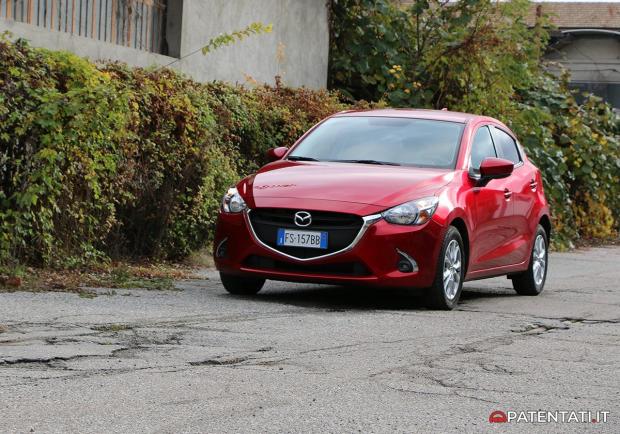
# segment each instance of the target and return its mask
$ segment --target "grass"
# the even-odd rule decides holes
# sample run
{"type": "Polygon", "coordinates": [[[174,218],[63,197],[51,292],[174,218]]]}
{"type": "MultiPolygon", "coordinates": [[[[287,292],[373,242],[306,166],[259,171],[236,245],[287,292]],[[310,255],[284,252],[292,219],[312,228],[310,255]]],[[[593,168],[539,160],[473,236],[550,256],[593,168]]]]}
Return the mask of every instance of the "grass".
{"type": "Polygon", "coordinates": [[[151,290],[170,290],[175,289],[172,277],[168,276],[143,276],[128,267],[120,267],[112,270],[109,274],[109,280],[106,281],[104,286],[114,288],[119,288],[132,289],[137,288],[151,290]]]}
{"type": "Polygon", "coordinates": [[[97,293],[96,293],[92,291],[82,290],[81,290],[76,291],[76,292],[80,298],[88,299],[92,299],[96,297],[97,297],[97,293]]]}
{"type": "Polygon", "coordinates": [[[91,327],[92,330],[104,332],[118,332],[122,331],[131,330],[132,328],[131,326],[124,324],[104,324],[106,325],[95,326],[91,327]]]}

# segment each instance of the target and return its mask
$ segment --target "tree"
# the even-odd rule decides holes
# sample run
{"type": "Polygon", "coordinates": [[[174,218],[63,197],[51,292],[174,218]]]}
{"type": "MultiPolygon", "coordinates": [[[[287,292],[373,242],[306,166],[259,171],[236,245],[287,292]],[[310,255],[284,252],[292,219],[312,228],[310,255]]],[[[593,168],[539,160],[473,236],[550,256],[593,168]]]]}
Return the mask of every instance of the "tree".
{"type": "Polygon", "coordinates": [[[620,146],[618,138],[618,119],[608,104],[590,94],[580,106],[568,86],[568,75],[557,77],[547,72],[542,57],[548,41],[548,19],[542,15],[532,27],[525,22],[530,3],[526,0],[499,1],[483,0],[461,0],[457,2],[442,0],[417,0],[404,9],[390,0],[333,0],[331,5],[330,86],[339,90],[349,98],[384,102],[394,107],[439,108],[489,115],[497,118],[513,129],[543,173],[547,195],[553,207],[555,240],[565,246],[578,237],[607,237],[616,235],[620,218],[620,146]]]}

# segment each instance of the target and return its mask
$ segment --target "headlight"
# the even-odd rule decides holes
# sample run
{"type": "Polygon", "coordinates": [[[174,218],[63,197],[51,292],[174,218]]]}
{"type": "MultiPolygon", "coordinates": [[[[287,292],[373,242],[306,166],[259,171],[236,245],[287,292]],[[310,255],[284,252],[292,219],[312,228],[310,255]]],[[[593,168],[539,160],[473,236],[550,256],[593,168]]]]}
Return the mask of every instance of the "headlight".
{"type": "Polygon", "coordinates": [[[224,212],[231,213],[237,213],[241,212],[247,208],[246,203],[238,192],[236,188],[230,187],[224,196],[222,202],[222,208],[224,212]]]}
{"type": "Polygon", "coordinates": [[[438,204],[438,198],[433,196],[407,202],[392,208],[382,213],[383,218],[389,223],[403,225],[420,225],[426,223],[433,216],[438,204]]]}

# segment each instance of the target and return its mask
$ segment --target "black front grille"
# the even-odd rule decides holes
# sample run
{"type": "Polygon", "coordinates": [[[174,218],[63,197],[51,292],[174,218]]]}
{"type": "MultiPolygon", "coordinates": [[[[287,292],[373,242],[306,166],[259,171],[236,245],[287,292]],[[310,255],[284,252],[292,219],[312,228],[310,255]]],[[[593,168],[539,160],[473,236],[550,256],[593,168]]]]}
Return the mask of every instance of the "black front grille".
{"type": "Polygon", "coordinates": [[[360,262],[350,262],[331,264],[313,265],[292,263],[274,260],[270,258],[255,255],[251,255],[245,260],[244,264],[249,267],[256,269],[295,272],[311,274],[327,274],[349,276],[367,276],[371,274],[365,265],[360,262]]]}
{"type": "Polygon", "coordinates": [[[268,208],[258,208],[250,211],[249,216],[254,231],[259,239],[267,245],[283,253],[302,259],[321,256],[342,250],[351,244],[363,226],[363,221],[362,217],[350,214],[343,213],[316,211],[309,211],[312,217],[312,223],[306,227],[299,227],[294,222],[295,213],[300,210],[268,208]],[[321,249],[281,246],[276,246],[277,232],[279,228],[313,231],[326,231],[328,235],[328,249],[321,249]]]}

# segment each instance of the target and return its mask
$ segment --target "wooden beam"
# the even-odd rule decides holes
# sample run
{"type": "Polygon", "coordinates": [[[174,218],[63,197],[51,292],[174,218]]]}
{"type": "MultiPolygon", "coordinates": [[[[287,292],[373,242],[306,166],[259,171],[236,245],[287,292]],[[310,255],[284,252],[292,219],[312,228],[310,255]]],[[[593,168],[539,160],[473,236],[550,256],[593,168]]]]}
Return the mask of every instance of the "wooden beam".
{"type": "Polygon", "coordinates": [[[111,42],[115,43],[117,42],[116,25],[115,27],[116,21],[115,19],[116,15],[116,9],[117,11],[116,2],[118,0],[112,0],[111,22],[111,42]]]}
{"type": "Polygon", "coordinates": [[[50,29],[54,30],[54,19],[56,6],[56,2],[55,0],[51,0],[52,6],[51,14],[50,19],[50,29]]]}
{"type": "Polygon", "coordinates": [[[71,34],[74,34],[75,30],[75,20],[76,0],[72,0],[72,9],[71,28],[71,34]]]}
{"type": "Polygon", "coordinates": [[[146,5],[146,12],[145,16],[144,21],[146,25],[145,44],[145,49],[146,51],[150,51],[149,47],[150,45],[150,40],[149,38],[150,34],[149,30],[151,29],[151,21],[150,23],[149,18],[151,15],[151,7],[150,5],[146,5]]]}
{"type": "Polygon", "coordinates": [[[132,10],[130,5],[127,9],[127,36],[126,46],[131,46],[131,30],[132,16],[133,8],[132,10]]]}
{"type": "Polygon", "coordinates": [[[94,34],[96,15],[96,10],[95,12],[96,6],[96,0],[92,0],[91,27],[91,38],[94,38],[94,34]]]}
{"type": "Polygon", "coordinates": [[[33,5],[33,0],[28,0],[27,13],[27,23],[30,24],[32,23],[33,5]]]}

